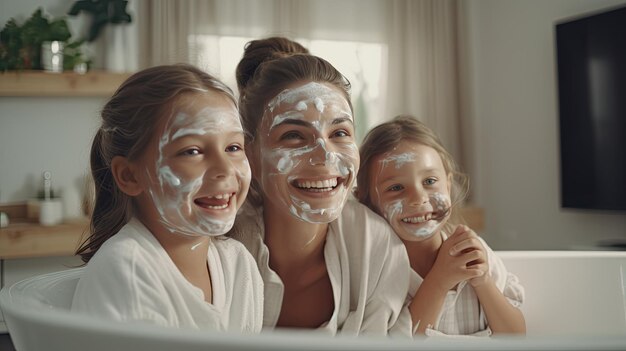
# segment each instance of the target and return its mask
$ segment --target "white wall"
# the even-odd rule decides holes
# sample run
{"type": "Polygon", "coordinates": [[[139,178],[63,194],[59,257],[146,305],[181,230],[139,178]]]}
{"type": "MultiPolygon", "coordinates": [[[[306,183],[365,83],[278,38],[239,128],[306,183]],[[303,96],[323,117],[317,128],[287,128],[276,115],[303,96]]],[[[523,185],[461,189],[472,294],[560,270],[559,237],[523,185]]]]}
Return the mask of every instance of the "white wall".
{"type": "Polygon", "coordinates": [[[64,16],[69,10],[74,1],[54,0],[22,0],[18,1],[6,0],[0,0],[0,25],[3,27],[10,18],[14,18],[20,25],[39,7],[43,8],[45,14],[55,18],[64,16]]]}
{"type": "Polygon", "coordinates": [[[88,172],[88,165],[90,145],[98,125],[98,113],[104,103],[104,98],[74,98],[0,97],[0,202],[17,201],[35,197],[38,189],[43,188],[42,173],[45,169],[51,171],[53,188],[60,190],[71,188],[74,192],[82,191],[84,177],[88,172]]]}
{"type": "Polygon", "coordinates": [[[469,93],[466,97],[466,115],[473,122],[471,139],[475,143],[469,146],[476,153],[471,168],[477,190],[475,201],[486,209],[486,232],[484,236],[491,247],[498,249],[566,249],[591,247],[599,240],[617,238],[626,240],[626,213],[611,213],[565,210],[560,208],[559,172],[558,115],[554,31],[554,23],[559,20],[621,4],[626,4],[625,0],[468,0],[462,2],[462,46],[466,51],[461,54],[468,60],[463,62],[469,93]]]}
{"type": "MultiPolygon", "coordinates": [[[[82,191],[83,178],[88,172],[88,158],[91,140],[97,127],[99,110],[105,102],[105,98],[72,98],[0,97],[0,203],[23,200],[36,196],[38,190],[42,185],[41,177],[44,170],[49,170],[52,174],[53,188],[60,190],[71,188],[75,191],[82,191]]],[[[0,26],[4,27],[7,21],[13,17],[21,25],[39,7],[43,8],[44,14],[52,18],[65,17],[74,1],[58,0],[24,0],[18,1],[0,0],[0,26]]],[[[82,14],[76,17],[67,17],[74,38],[78,38],[86,29],[88,15],[82,14]]]]}

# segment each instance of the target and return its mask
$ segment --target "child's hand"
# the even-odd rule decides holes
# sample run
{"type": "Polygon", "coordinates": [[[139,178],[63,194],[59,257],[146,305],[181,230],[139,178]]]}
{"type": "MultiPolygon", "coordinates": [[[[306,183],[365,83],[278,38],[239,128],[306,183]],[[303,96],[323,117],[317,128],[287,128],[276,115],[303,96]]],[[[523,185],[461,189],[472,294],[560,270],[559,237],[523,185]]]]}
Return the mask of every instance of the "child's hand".
{"type": "Polygon", "coordinates": [[[444,242],[440,248],[435,262],[429,273],[425,279],[435,280],[442,289],[450,290],[460,282],[468,279],[472,285],[477,284],[481,284],[486,279],[488,268],[486,253],[476,234],[466,226],[460,224],[451,236],[444,242]]]}
{"type": "Polygon", "coordinates": [[[482,273],[478,276],[470,279],[469,282],[473,287],[479,286],[489,279],[489,268],[487,256],[487,253],[484,248],[476,233],[465,225],[459,225],[456,229],[454,234],[446,241],[448,241],[458,233],[459,237],[455,241],[449,252],[454,256],[460,256],[462,257],[469,253],[472,253],[478,257],[466,263],[467,270],[476,270],[482,273]]]}

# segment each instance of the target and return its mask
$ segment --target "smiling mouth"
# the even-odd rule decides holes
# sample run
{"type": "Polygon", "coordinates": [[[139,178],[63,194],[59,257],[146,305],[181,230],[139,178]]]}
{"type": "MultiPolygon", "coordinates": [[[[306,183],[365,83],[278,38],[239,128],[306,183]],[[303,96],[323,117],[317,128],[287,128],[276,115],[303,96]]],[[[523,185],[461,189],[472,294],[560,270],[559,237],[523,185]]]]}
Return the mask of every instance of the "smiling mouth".
{"type": "Polygon", "coordinates": [[[208,196],[195,199],[194,202],[197,205],[205,209],[216,210],[222,210],[228,208],[230,204],[231,200],[234,196],[236,192],[231,192],[233,193],[229,193],[217,194],[208,196]]]}
{"type": "Polygon", "coordinates": [[[435,216],[431,212],[420,215],[406,217],[401,219],[402,223],[413,224],[417,224],[426,222],[430,220],[435,216]]]}
{"type": "Polygon", "coordinates": [[[320,193],[333,191],[335,189],[340,185],[344,183],[344,179],[339,177],[334,177],[321,180],[293,180],[292,185],[301,190],[309,192],[313,192],[320,193]]]}

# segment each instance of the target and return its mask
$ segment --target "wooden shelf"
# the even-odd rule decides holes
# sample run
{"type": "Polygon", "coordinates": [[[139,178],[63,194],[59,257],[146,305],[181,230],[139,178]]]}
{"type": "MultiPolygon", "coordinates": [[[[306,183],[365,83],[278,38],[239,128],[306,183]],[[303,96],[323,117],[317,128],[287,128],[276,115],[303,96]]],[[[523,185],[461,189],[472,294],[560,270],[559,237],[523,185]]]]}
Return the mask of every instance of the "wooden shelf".
{"type": "Polygon", "coordinates": [[[20,223],[10,224],[8,227],[0,229],[0,259],[28,258],[50,256],[69,256],[73,255],[81,240],[83,235],[88,229],[89,223],[87,219],[83,219],[52,226],[41,226],[35,223],[20,223]]]}
{"type": "Polygon", "coordinates": [[[131,73],[114,73],[102,71],[90,71],[85,74],[80,74],[72,72],[55,73],[40,71],[11,71],[9,72],[0,73],[0,96],[71,97],[104,97],[111,96],[123,81],[131,75],[131,73]]]}

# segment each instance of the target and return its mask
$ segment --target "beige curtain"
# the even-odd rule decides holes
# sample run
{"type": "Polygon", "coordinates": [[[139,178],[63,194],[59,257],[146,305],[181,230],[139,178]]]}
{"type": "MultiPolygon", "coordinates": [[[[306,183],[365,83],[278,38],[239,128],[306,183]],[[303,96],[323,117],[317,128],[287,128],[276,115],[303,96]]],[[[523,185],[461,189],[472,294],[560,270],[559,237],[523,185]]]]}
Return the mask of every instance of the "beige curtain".
{"type": "Polygon", "coordinates": [[[261,37],[272,35],[285,35],[292,37],[384,42],[388,47],[387,64],[383,68],[385,99],[383,116],[372,116],[368,124],[377,124],[398,114],[413,114],[434,129],[458,162],[462,164],[457,66],[457,0],[324,0],[188,0],[180,1],[158,0],[139,0],[140,67],[177,62],[190,62],[207,69],[219,58],[219,44],[205,41],[201,44],[211,48],[211,57],[197,57],[193,35],[201,34],[261,37]]]}
{"type": "Polygon", "coordinates": [[[224,35],[234,35],[256,37],[273,35],[306,36],[308,27],[308,1],[274,0],[255,1],[245,0],[186,0],[182,1],[160,0],[137,0],[139,16],[140,58],[139,63],[141,68],[178,62],[201,64],[195,55],[198,43],[192,37],[199,34],[224,35]]]}
{"type": "Polygon", "coordinates": [[[138,0],[138,22],[140,42],[139,59],[139,64],[141,68],[162,64],[168,64],[180,62],[189,62],[190,53],[187,38],[195,26],[196,17],[192,14],[197,1],[142,0],[138,0]]]}
{"type": "Polygon", "coordinates": [[[448,150],[455,156],[457,162],[462,163],[461,144],[459,129],[459,115],[457,57],[457,0],[393,0],[389,4],[387,36],[388,40],[387,91],[386,109],[389,116],[408,113],[416,116],[422,121],[435,130],[448,150]]]}

